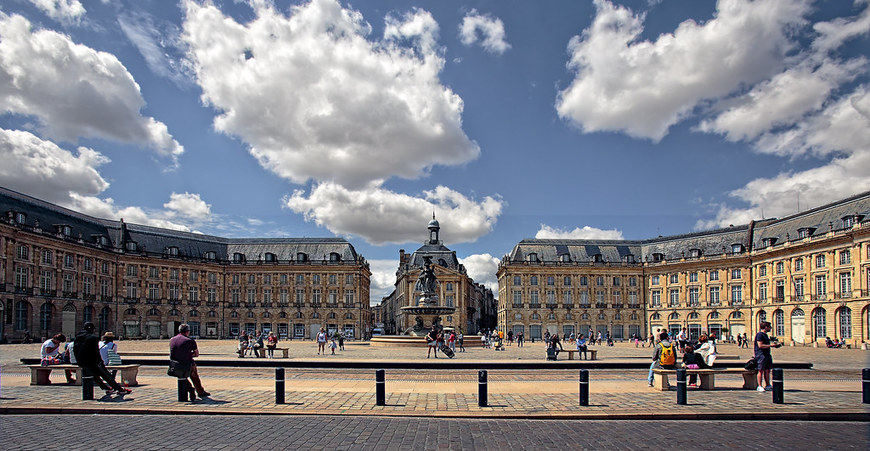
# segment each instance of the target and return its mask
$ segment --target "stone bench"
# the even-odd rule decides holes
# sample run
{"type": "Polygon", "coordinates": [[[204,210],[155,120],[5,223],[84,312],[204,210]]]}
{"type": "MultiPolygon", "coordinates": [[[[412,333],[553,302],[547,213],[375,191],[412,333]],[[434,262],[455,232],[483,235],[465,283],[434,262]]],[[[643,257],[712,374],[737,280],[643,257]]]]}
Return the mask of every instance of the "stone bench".
{"type": "MultiPolygon", "coordinates": [[[[699,388],[706,390],[711,390],[715,389],[715,374],[742,374],[744,379],[743,389],[754,390],[757,388],[756,370],[751,371],[740,368],[716,368],[714,369],[686,369],[687,376],[693,374],[697,374],[700,383],[699,388]]],[[[654,376],[653,387],[660,390],[665,391],[669,390],[670,386],[668,377],[671,375],[676,375],[676,369],[662,369],[656,368],[652,370],[654,376]]]]}
{"type": "MultiPolygon", "coordinates": [[[[566,349],[568,350],[560,351],[561,352],[565,352],[568,356],[568,360],[573,360],[574,358],[574,354],[580,352],[575,349],[566,349]]],[[[589,349],[586,351],[588,354],[590,359],[592,360],[596,360],[597,358],[597,354],[598,350],[593,349],[589,349]]]]}
{"type": "MultiPolygon", "coordinates": [[[[281,351],[283,355],[281,356],[284,358],[289,358],[289,348],[276,347],[274,351],[281,351]]],[[[256,348],[257,356],[261,358],[265,358],[267,355],[267,348],[256,348]]]]}
{"type": "MultiPolygon", "coordinates": [[[[76,374],[75,385],[81,385],[82,377],[82,368],[76,365],[66,364],[60,365],[50,365],[46,366],[38,365],[26,365],[31,371],[31,381],[30,385],[52,385],[49,377],[52,370],[75,370],[76,374]]],[[[117,370],[121,373],[120,384],[130,386],[138,386],[137,378],[140,364],[123,364],[121,365],[110,365],[105,367],[110,371],[117,370]]]]}

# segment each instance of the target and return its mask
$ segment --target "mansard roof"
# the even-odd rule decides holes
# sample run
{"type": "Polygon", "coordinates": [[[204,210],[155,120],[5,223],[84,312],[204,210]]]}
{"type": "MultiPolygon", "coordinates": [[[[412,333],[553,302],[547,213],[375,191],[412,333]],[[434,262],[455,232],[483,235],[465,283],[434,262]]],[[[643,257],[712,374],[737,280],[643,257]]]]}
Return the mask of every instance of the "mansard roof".
{"type": "Polygon", "coordinates": [[[850,217],[856,223],[870,220],[870,191],[846,199],[802,212],[780,219],[770,220],[755,228],[753,248],[759,249],[772,245],[782,244],[788,241],[799,239],[799,230],[805,230],[809,238],[822,236],[831,231],[845,230],[845,218],[850,217]]]}
{"type": "Polygon", "coordinates": [[[148,254],[163,254],[171,247],[178,248],[178,256],[197,259],[206,257],[207,253],[214,252],[214,261],[231,260],[235,253],[243,254],[246,261],[262,261],[267,253],[274,254],[277,260],[297,260],[297,253],[306,253],[308,261],[332,260],[331,255],[336,253],[341,261],[355,261],[360,258],[351,244],[342,238],[228,238],[96,218],[10,190],[0,187],[0,220],[8,223],[14,213],[25,213],[26,219],[25,224],[15,224],[33,232],[56,235],[55,225],[65,225],[71,228],[69,239],[77,240],[80,236],[85,244],[97,245],[94,237],[103,236],[109,239],[108,248],[120,251],[125,249],[125,243],[136,242],[136,252],[148,254]]]}

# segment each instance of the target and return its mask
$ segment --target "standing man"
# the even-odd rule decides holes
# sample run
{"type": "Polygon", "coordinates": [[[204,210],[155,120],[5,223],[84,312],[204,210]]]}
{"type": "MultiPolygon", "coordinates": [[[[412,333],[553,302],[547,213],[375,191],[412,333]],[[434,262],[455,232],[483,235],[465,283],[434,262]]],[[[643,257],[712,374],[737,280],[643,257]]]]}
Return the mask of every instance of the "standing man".
{"type": "Polygon", "coordinates": [[[100,338],[94,333],[95,329],[95,325],[89,321],[83,324],[83,330],[75,337],[73,351],[75,354],[76,361],[79,367],[83,368],[83,376],[92,376],[95,382],[105,391],[107,395],[118,394],[128,394],[132,392],[130,389],[121,387],[115,380],[105,367],[99,349],[100,338]]]}
{"type": "Polygon", "coordinates": [[[325,351],[328,338],[328,335],[325,329],[321,327],[321,328],[316,336],[316,340],[318,347],[317,355],[326,355],[325,351]]]}
{"type": "Polygon", "coordinates": [[[755,339],[754,348],[755,358],[757,362],[757,382],[758,384],[757,391],[761,392],[766,391],[771,391],[772,387],[770,383],[770,376],[773,365],[770,349],[782,347],[782,344],[775,341],[772,344],[768,334],[771,329],[771,323],[764,320],[761,324],[761,330],[756,334],[755,339]],[[762,385],[762,378],[765,382],[765,385],[762,385]]]}
{"type": "MultiPolygon", "coordinates": [[[[194,358],[199,356],[198,349],[195,340],[189,337],[190,333],[190,329],[188,324],[181,324],[179,327],[179,333],[171,339],[169,344],[170,350],[170,359],[187,365],[191,368],[190,377],[196,392],[196,396],[203,398],[210,395],[203,387],[200,379],[198,373],[194,358]]],[[[191,392],[191,401],[195,397],[193,392],[191,392]]]]}

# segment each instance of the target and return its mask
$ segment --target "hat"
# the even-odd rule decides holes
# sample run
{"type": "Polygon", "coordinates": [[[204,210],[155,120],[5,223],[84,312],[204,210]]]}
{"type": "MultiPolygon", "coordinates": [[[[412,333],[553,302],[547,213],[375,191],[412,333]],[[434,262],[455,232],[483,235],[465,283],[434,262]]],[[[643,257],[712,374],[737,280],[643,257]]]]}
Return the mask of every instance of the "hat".
{"type": "Polygon", "coordinates": [[[110,338],[114,339],[115,337],[115,335],[110,331],[107,332],[106,331],[103,337],[104,339],[106,338],[110,338]]]}
{"type": "Polygon", "coordinates": [[[95,325],[91,322],[86,322],[83,324],[83,328],[85,331],[92,332],[95,330],[95,325]]]}

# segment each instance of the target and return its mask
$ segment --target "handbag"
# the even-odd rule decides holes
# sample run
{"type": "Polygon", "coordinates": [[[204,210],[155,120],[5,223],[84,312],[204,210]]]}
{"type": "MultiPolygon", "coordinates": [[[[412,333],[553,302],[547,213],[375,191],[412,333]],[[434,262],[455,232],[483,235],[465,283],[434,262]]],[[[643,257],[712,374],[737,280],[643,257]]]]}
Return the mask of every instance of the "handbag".
{"type": "Polygon", "coordinates": [[[757,361],[754,357],[748,360],[745,365],[744,368],[749,371],[753,371],[757,370],[758,366],[757,361]]]}
{"type": "Polygon", "coordinates": [[[188,363],[184,363],[174,360],[170,360],[169,367],[167,373],[167,375],[179,378],[189,378],[191,371],[191,365],[188,363]]]}

